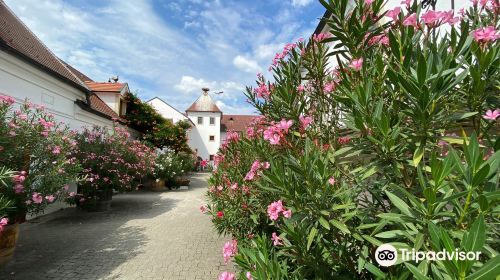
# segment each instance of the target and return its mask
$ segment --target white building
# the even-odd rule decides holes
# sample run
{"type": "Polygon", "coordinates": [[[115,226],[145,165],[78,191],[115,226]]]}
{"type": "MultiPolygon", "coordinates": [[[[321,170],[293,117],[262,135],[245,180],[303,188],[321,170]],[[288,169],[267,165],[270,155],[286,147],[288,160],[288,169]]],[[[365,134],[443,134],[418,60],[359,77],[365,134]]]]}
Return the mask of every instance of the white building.
{"type": "Polygon", "coordinates": [[[187,109],[184,115],[168,103],[157,97],[152,99],[147,102],[155,108],[164,118],[172,120],[175,123],[182,120],[190,121],[192,126],[188,133],[188,143],[192,150],[196,153],[199,158],[212,161],[220,146],[225,141],[226,131],[234,131],[243,134],[247,125],[256,116],[250,115],[224,115],[209,95],[209,88],[203,88],[202,93],[194,103],[187,109]]]}

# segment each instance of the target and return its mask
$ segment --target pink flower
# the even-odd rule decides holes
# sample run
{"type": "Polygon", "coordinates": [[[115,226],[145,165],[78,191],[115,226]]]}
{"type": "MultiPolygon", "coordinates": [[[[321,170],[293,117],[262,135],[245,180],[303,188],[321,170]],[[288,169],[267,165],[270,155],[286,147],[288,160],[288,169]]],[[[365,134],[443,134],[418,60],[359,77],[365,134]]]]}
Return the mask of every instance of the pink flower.
{"type": "Polygon", "coordinates": [[[73,197],[77,194],[75,192],[71,192],[68,194],[70,197],[73,197]]]}
{"type": "Polygon", "coordinates": [[[300,93],[305,91],[305,88],[302,84],[297,87],[297,91],[300,93]]]}
{"type": "Polygon", "coordinates": [[[375,1],[373,0],[366,0],[364,1],[365,5],[369,6],[370,5],[375,1]]]}
{"type": "Polygon", "coordinates": [[[238,183],[235,183],[230,186],[231,190],[237,190],[238,188],[238,183]]]}
{"type": "Polygon", "coordinates": [[[418,27],[417,18],[417,17],[416,13],[413,13],[407,17],[403,22],[403,25],[406,26],[412,26],[416,28],[418,27]]]}
{"type": "Polygon", "coordinates": [[[405,4],[407,6],[405,7],[410,7],[412,0],[405,0],[401,1],[401,4],[405,4]]]}
{"type": "Polygon", "coordinates": [[[474,39],[479,43],[486,43],[492,41],[490,42],[497,40],[500,36],[494,26],[487,26],[487,27],[476,29],[476,30],[472,32],[474,39]]]}
{"type": "Polygon", "coordinates": [[[330,177],[328,180],[328,182],[330,185],[334,185],[335,183],[336,182],[334,177],[330,177]]]}
{"type": "Polygon", "coordinates": [[[245,194],[249,193],[249,189],[250,190],[248,186],[244,185],[242,188],[242,190],[245,194]]]}
{"type": "Polygon", "coordinates": [[[291,120],[287,120],[289,121],[282,119],[279,124],[278,128],[279,128],[283,130],[287,133],[289,129],[293,124],[293,121],[291,120]]]}
{"type": "Polygon", "coordinates": [[[13,175],[12,177],[12,181],[18,183],[23,183],[25,180],[26,179],[25,176],[21,175],[13,175]]]}
{"type": "Polygon", "coordinates": [[[305,129],[310,125],[313,121],[312,117],[308,116],[300,116],[299,118],[301,125],[302,128],[305,129]]]}
{"type": "Polygon", "coordinates": [[[360,59],[355,59],[351,61],[350,66],[352,68],[356,71],[360,71],[362,69],[363,63],[363,58],[358,58],[360,59]]]}
{"type": "Polygon", "coordinates": [[[292,211],[289,209],[282,212],[282,213],[285,218],[291,218],[292,214],[292,211]]]}
{"type": "Polygon", "coordinates": [[[485,114],[482,117],[487,120],[490,120],[495,121],[500,115],[500,110],[498,109],[497,109],[493,111],[491,110],[487,110],[485,114]]]}
{"type": "Polygon", "coordinates": [[[331,81],[325,84],[323,88],[324,92],[329,93],[333,92],[334,91],[336,86],[335,82],[331,81]]]}
{"type": "Polygon", "coordinates": [[[23,192],[24,190],[24,186],[20,184],[16,184],[18,185],[15,185],[14,189],[16,194],[19,194],[23,192]]]}
{"type": "Polygon", "coordinates": [[[227,264],[230,258],[237,254],[237,240],[232,239],[234,240],[226,242],[224,246],[223,247],[223,257],[226,264],[227,264]]]}
{"type": "Polygon", "coordinates": [[[318,34],[314,34],[313,36],[313,40],[317,42],[320,42],[328,38],[330,38],[330,34],[324,33],[320,33],[318,34]]]}
{"type": "Polygon", "coordinates": [[[279,215],[283,210],[283,208],[282,201],[280,200],[273,202],[269,205],[268,204],[267,212],[270,219],[273,220],[273,221],[278,219],[279,215]]]}
{"type": "Polygon", "coordinates": [[[276,246],[283,245],[282,240],[276,233],[277,232],[273,232],[272,235],[271,240],[273,241],[273,245],[276,246]]]}
{"type": "Polygon", "coordinates": [[[49,203],[51,203],[55,200],[55,196],[53,195],[48,195],[50,196],[45,196],[45,199],[48,200],[49,203]]]}
{"type": "Polygon", "coordinates": [[[8,218],[2,217],[4,218],[0,219],[0,232],[2,232],[4,228],[4,226],[8,225],[8,220],[9,222],[8,218]]]}
{"type": "Polygon", "coordinates": [[[67,191],[68,191],[69,187],[69,185],[65,184],[63,187],[64,190],[67,191]]]}
{"type": "Polygon", "coordinates": [[[251,273],[252,272],[247,271],[246,274],[246,276],[247,280],[253,280],[251,273]]]}
{"type": "Polygon", "coordinates": [[[218,280],[235,280],[236,278],[235,279],[235,274],[230,272],[222,272],[219,276],[218,280]]]}
{"type": "Polygon", "coordinates": [[[246,174],[246,175],[244,179],[246,181],[252,181],[254,179],[255,173],[256,172],[250,171],[246,174]]]}
{"type": "Polygon", "coordinates": [[[207,209],[205,205],[201,205],[203,206],[200,206],[200,210],[202,213],[206,213],[207,211],[207,209]]]}
{"type": "Polygon", "coordinates": [[[220,218],[221,218],[225,215],[224,214],[222,211],[218,211],[217,213],[217,217],[220,218]]]}
{"type": "Polygon", "coordinates": [[[59,146],[55,146],[52,151],[52,153],[58,155],[56,154],[60,154],[61,148],[59,146]]]}
{"type": "Polygon", "coordinates": [[[260,164],[260,167],[264,169],[269,169],[270,167],[270,163],[268,162],[264,162],[260,164]]]}
{"type": "Polygon", "coordinates": [[[41,204],[43,200],[43,199],[42,195],[36,192],[35,191],[32,195],[32,199],[35,204],[41,204]]]}
{"type": "Polygon", "coordinates": [[[349,143],[350,141],[350,137],[346,136],[344,137],[339,137],[337,140],[337,141],[340,145],[344,145],[349,143]]]}
{"type": "Polygon", "coordinates": [[[397,21],[399,17],[399,15],[401,12],[401,7],[396,7],[392,10],[389,10],[386,14],[385,16],[390,17],[394,20],[392,21],[397,21]]]}

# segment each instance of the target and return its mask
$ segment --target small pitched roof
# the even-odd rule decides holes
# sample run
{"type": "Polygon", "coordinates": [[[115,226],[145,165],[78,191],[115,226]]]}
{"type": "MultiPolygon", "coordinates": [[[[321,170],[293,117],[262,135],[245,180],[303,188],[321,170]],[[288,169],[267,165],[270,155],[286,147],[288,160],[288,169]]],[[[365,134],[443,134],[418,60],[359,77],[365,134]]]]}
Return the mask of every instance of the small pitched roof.
{"type": "Polygon", "coordinates": [[[221,120],[221,131],[232,131],[241,132],[245,131],[246,127],[252,122],[254,118],[259,117],[256,115],[223,115],[222,119],[221,120]]]}
{"type": "Polygon", "coordinates": [[[7,6],[3,1],[0,1],[0,49],[9,52],[31,64],[64,81],[83,90],[88,90],[84,83],[67,68],[65,64],[60,61],[42,42],[36,36],[7,6]]]}
{"type": "Polygon", "coordinates": [[[218,112],[223,113],[213,101],[211,97],[206,93],[204,93],[185,111],[188,112],[218,112]]]}
{"type": "Polygon", "coordinates": [[[89,89],[95,92],[121,92],[122,90],[126,85],[126,83],[119,83],[105,82],[101,82],[85,81],[85,83],[89,89]]]}

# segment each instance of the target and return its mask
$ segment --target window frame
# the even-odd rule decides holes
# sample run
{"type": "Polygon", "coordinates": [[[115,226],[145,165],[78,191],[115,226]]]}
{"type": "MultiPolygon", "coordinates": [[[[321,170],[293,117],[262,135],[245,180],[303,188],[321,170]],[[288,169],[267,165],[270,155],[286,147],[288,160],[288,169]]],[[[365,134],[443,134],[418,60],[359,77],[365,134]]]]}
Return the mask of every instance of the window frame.
{"type": "Polygon", "coordinates": [[[209,135],[209,142],[215,142],[215,135],[209,135]]]}
{"type": "Polygon", "coordinates": [[[205,119],[201,116],[198,116],[197,119],[197,124],[199,125],[203,125],[203,119],[205,119]]]}

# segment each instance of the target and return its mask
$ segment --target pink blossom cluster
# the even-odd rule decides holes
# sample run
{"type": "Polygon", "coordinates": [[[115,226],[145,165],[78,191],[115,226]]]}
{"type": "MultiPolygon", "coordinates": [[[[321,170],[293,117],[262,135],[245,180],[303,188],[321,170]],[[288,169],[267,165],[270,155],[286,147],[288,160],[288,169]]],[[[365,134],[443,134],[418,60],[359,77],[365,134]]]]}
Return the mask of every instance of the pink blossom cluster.
{"type": "Polygon", "coordinates": [[[2,217],[0,220],[0,231],[1,233],[4,229],[4,227],[8,225],[9,219],[5,217],[2,217]]]}
{"type": "Polygon", "coordinates": [[[271,238],[272,242],[273,240],[273,245],[275,246],[279,246],[283,245],[282,240],[282,238],[277,235],[276,232],[273,232],[271,238]]]}
{"type": "Polygon", "coordinates": [[[5,105],[9,106],[15,103],[15,99],[13,97],[5,95],[0,95],[0,103],[5,105]]]}
{"type": "Polygon", "coordinates": [[[218,280],[235,280],[236,278],[234,273],[225,271],[226,272],[223,272],[219,275],[218,280]]]}
{"type": "Polygon", "coordinates": [[[250,170],[246,175],[244,179],[246,181],[251,181],[257,176],[264,170],[269,169],[270,165],[269,162],[260,162],[259,160],[255,160],[252,165],[250,170]]]}
{"type": "Polygon", "coordinates": [[[227,264],[231,257],[235,256],[237,253],[237,240],[233,239],[232,241],[229,241],[224,244],[223,249],[223,257],[226,264],[227,264]]]}
{"type": "Polygon", "coordinates": [[[327,39],[331,37],[331,34],[327,33],[321,33],[317,34],[314,34],[312,37],[313,41],[318,42],[320,42],[327,39]]]}
{"type": "Polygon", "coordinates": [[[373,36],[370,38],[369,39],[370,34],[368,34],[365,36],[365,40],[368,39],[367,43],[369,46],[378,45],[388,46],[389,44],[389,39],[386,34],[382,34],[373,36]]]}
{"type": "Polygon", "coordinates": [[[268,205],[267,209],[267,213],[270,219],[273,221],[277,220],[279,218],[279,214],[281,214],[286,218],[290,218],[292,214],[291,210],[287,210],[283,205],[282,200],[277,200],[279,201],[275,201],[268,205]]]}
{"type": "Polygon", "coordinates": [[[479,28],[473,31],[472,34],[474,38],[474,40],[481,44],[485,44],[491,42],[493,42],[500,38],[500,34],[498,31],[494,26],[486,26],[488,27],[479,28]]]}
{"type": "Polygon", "coordinates": [[[289,128],[293,125],[293,121],[291,120],[287,120],[283,119],[279,122],[275,123],[274,122],[263,131],[264,140],[268,140],[271,145],[278,145],[284,137],[289,132],[289,128]]]}
{"type": "Polygon", "coordinates": [[[310,116],[305,116],[301,115],[299,118],[300,123],[301,125],[301,129],[303,130],[307,129],[310,125],[312,122],[313,124],[313,118],[310,116]]]}
{"type": "Polygon", "coordinates": [[[349,136],[345,136],[343,137],[339,137],[337,140],[338,144],[343,145],[348,144],[350,141],[351,140],[349,136]]]}
{"type": "Polygon", "coordinates": [[[284,59],[289,55],[291,51],[297,47],[297,44],[295,43],[289,43],[285,45],[281,53],[276,53],[276,54],[272,62],[273,67],[274,66],[278,65],[279,62],[284,59]]]}
{"type": "Polygon", "coordinates": [[[228,131],[226,134],[226,138],[222,144],[221,147],[223,150],[226,149],[229,144],[238,142],[240,139],[240,135],[238,132],[234,131],[228,131]]]}
{"type": "Polygon", "coordinates": [[[262,126],[264,125],[265,121],[265,117],[261,116],[253,118],[253,119],[248,126],[247,125],[246,132],[247,138],[251,139],[257,137],[261,132],[262,134],[263,130],[262,126]]]}
{"type": "Polygon", "coordinates": [[[265,85],[267,84],[263,82],[259,84],[257,88],[254,89],[254,91],[257,97],[267,99],[271,95],[272,85],[265,85]]]}

